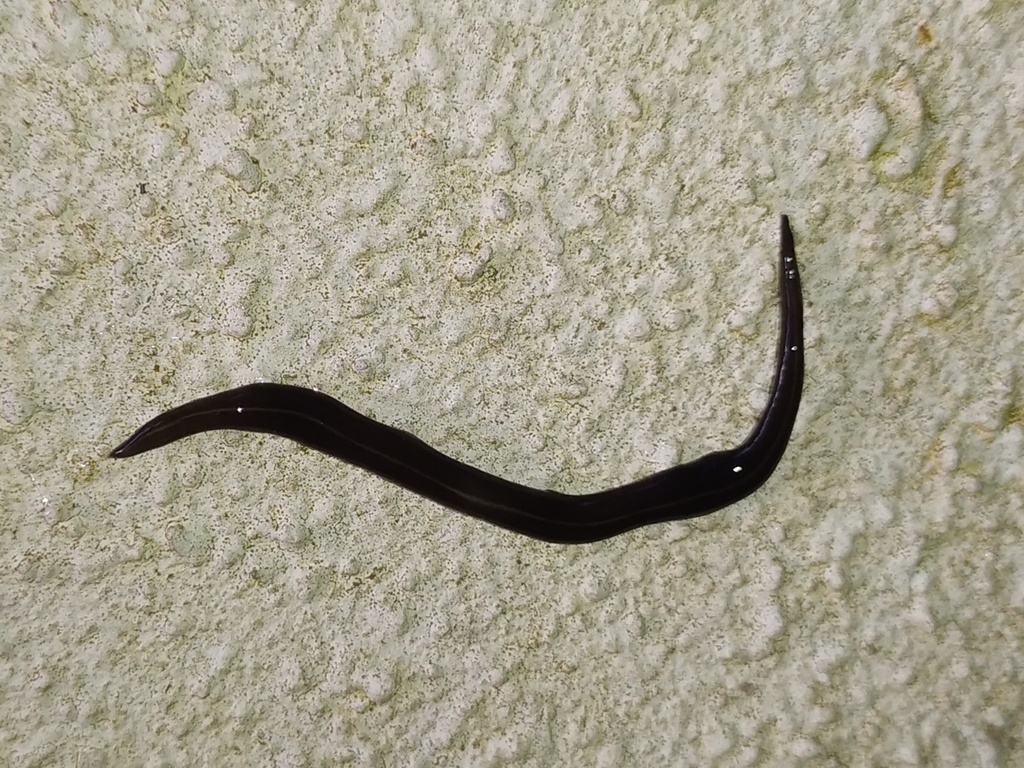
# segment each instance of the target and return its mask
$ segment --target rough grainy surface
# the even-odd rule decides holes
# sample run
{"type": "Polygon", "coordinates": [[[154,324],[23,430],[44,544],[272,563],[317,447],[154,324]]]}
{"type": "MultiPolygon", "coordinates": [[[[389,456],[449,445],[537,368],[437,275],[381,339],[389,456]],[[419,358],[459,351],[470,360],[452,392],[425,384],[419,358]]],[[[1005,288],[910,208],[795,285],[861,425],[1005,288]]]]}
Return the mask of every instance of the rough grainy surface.
{"type": "Polygon", "coordinates": [[[1024,583],[1021,356],[1024,339],[1024,6],[984,1],[521,2],[502,12],[487,2],[132,3],[8,0],[0,10],[0,761],[8,766],[896,766],[1024,765],[1024,583]],[[122,464],[102,457],[147,417],[190,398],[262,378],[315,386],[460,458],[521,482],[573,492],[604,488],[742,440],[767,396],[778,321],[774,281],[779,213],[792,215],[808,304],[808,381],[794,439],[774,478],[756,495],[719,514],[577,548],[549,546],[484,526],[281,439],[205,434],[122,464]]]}

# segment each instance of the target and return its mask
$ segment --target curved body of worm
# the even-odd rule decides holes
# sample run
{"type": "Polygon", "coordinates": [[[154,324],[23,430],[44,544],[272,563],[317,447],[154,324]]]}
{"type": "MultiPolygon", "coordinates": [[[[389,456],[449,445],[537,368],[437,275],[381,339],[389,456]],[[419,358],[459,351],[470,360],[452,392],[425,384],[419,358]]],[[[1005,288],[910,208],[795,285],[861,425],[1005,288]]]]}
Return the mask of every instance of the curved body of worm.
{"type": "Polygon", "coordinates": [[[555,543],[584,543],[604,539],[644,525],[706,515],[750,495],[771,476],[789,441],[801,398],[804,372],[802,292],[788,217],[782,216],[779,265],[781,323],[773,385],[768,403],[751,433],[741,445],[730,450],[716,452],[613,489],[585,495],[571,495],[531,488],[503,479],[446,456],[410,434],[367,418],[321,392],[300,387],[268,383],[251,384],[196,400],[170,410],[149,421],[110,454],[113,458],[126,458],[201,432],[224,429],[279,435],[369,471],[454,510],[527,536],[555,543]]]}

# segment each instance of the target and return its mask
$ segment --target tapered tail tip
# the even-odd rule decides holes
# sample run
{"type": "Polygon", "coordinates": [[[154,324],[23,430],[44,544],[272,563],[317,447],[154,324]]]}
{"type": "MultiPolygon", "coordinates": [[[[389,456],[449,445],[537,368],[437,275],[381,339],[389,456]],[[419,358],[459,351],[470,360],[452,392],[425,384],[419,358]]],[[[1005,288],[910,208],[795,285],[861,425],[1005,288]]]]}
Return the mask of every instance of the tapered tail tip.
{"type": "Polygon", "coordinates": [[[135,435],[134,435],[123,442],[108,453],[107,458],[118,459],[124,459],[135,455],[140,451],[132,450],[132,445],[135,435]]]}
{"type": "Polygon", "coordinates": [[[793,234],[789,222],[788,215],[782,214],[780,225],[780,240],[781,250],[783,255],[792,257],[794,254],[794,245],[793,234]]]}

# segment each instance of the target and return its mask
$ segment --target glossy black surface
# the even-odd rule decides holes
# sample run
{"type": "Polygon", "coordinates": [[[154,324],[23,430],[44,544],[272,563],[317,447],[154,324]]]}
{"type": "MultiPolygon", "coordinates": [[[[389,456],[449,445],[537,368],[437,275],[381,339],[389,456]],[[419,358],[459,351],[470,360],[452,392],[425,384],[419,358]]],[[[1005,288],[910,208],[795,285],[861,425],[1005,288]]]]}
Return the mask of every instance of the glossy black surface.
{"type": "Polygon", "coordinates": [[[585,543],[607,538],[644,525],[706,515],[750,495],[770,477],[786,449],[799,407],[804,375],[802,294],[789,218],[782,216],[779,267],[781,326],[774,379],[769,402],[747,440],[732,450],[713,453],[617,488],[581,496],[534,489],[499,478],[442,454],[414,436],[365,417],[325,394],[301,387],[265,383],[248,385],[187,403],[153,418],[111,453],[113,458],[126,458],[201,432],[227,429],[279,435],[365,469],[454,510],[528,536],[556,543],[585,543]]]}

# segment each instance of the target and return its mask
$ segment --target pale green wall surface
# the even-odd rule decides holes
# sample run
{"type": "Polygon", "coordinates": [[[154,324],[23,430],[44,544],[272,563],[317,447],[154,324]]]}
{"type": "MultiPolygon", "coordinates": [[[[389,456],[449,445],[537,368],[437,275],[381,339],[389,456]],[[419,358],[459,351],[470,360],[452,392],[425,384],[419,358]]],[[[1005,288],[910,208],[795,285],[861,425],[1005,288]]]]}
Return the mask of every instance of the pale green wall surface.
{"type": "Polygon", "coordinates": [[[1024,5],[1006,1],[462,2],[129,3],[5,0],[0,18],[0,766],[1011,766],[1024,764],[1024,399],[1024,5]],[[778,325],[775,274],[779,213],[792,219],[806,298],[807,382],[790,450],[767,485],[742,503],[698,521],[661,525],[581,548],[544,545],[455,514],[360,471],[276,438],[209,433],[121,463],[104,455],[149,416],[193,398],[260,379],[312,385],[459,458],[517,481],[574,493],[607,488],[743,440],[768,395],[778,325]]]}

